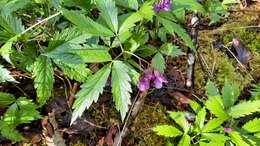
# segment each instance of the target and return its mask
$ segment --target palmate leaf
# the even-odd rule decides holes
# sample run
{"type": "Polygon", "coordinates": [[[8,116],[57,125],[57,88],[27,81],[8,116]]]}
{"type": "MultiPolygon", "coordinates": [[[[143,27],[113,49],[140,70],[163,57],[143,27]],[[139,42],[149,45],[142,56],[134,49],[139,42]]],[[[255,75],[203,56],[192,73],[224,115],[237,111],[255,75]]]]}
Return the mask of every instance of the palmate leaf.
{"type": "Polygon", "coordinates": [[[152,130],[158,135],[166,137],[174,137],[182,135],[182,132],[176,128],[170,125],[161,125],[154,127],[152,130]]]}
{"type": "Polygon", "coordinates": [[[206,105],[207,109],[217,117],[223,120],[227,120],[229,117],[229,115],[225,113],[223,102],[220,96],[209,96],[207,102],[206,100],[206,105]]]}
{"type": "Polygon", "coordinates": [[[71,124],[79,117],[82,115],[86,108],[89,108],[92,103],[97,101],[99,96],[103,91],[103,89],[105,86],[111,70],[111,64],[109,64],[105,66],[93,75],[88,78],[86,82],[82,85],[81,84],[81,89],[76,95],[77,99],[75,101],[73,105],[73,108],[74,110],[72,115],[71,124]]]}
{"type": "Polygon", "coordinates": [[[13,95],[8,93],[0,92],[0,106],[7,106],[12,103],[16,100],[14,96],[13,95]]]}
{"type": "Polygon", "coordinates": [[[91,73],[91,70],[87,68],[85,64],[69,64],[63,63],[57,60],[54,61],[57,66],[61,69],[63,73],[71,79],[74,79],[79,82],[84,82],[91,73]]]}
{"type": "Polygon", "coordinates": [[[120,111],[122,121],[123,121],[128,111],[128,105],[131,104],[131,100],[130,99],[131,97],[130,93],[132,92],[131,87],[131,83],[130,85],[131,79],[128,73],[129,73],[129,69],[127,65],[120,61],[114,61],[112,68],[112,88],[113,100],[114,100],[116,105],[116,109],[120,111]]]}
{"type": "Polygon", "coordinates": [[[185,8],[189,10],[201,12],[201,13],[205,13],[205,10],[202,5],[195,0],[180,0],[182,1],[178,0],[173,0],[173,2],[176,6],[177,7],[185,8]]]}
{"type": "Polygon", "coordinates": [[[142,7],[137,12],[133,13],[125,19],[121,26],[120,26],[119,30],[119,34],[122,34],[129,30],[131,28],[135,26],[135,22],[136,23],[143,20],[144,19],[146,19],[151,20],[153,15],[154,15],[153,9],[152,8],[151,3],[147,2],[145,3],[144,3],[142,7]]]}
{"type": "Polygon", "coordinates": [[[0,5],[0,10],[4,13],[11,14],[13,12],[17,11],[18,9],[22,9],[32,1],[28,0],[22,0],[24,1],[18,0],[12,0],[10,1],[9,1],[0,5]]]}
{"type": "Polygon", "coordinates": [[[234,85],[232,86],[226,79],[224,85],[224,86],[222,90],[223,104],[224,102],[225,109],[227,109],[231,107],[235,102],[240,93],[239,87],[234,85]]]}
{"type": "Polygon", "coordinates": [[[157,70],[158,70],[162,73],[164,73],[164,72],[166,68],[165,61],[163,55],[161,53],[157,53],[153,58],[151,62],[152,63],[152,67],[157,70]]]}
{"type": "Polygon", "coordinates": [[[182,56],[180,55],[184,55],[186,54],[179,49],[178,50],[178,46],[176,46],[171,43],[167,43],[163,45],[160,49],[161,52],[166,55],[173,57],[182,56]]]}
{"type": "Polygon", "coordinates": [[[73,52],[74,52],[80,56],[83,62],[88,63],[95,63],[111,61],[112,59],[108,51],[109,51],[109,48],[105,47],[106,46],[96,45],[85,45],[80,49],[74,49],[73,52]]]}
{"type": "Polygon", "coordinates": [[[225,134],[215,133],[203,133],[202,135],[202,139],[206,139],[213,142],[218,142],[222,141],[224,143],[226,143],[224,142],[230,138],[224,135],[225,134]]]}
{"type": "Polygon", "coordinates": [[[116,4],[121,6],[133,9],[136,9],[134,10],[138,9],[138,4],[139,6],[138,1],[139,0],[116,0],[116,4]]]}
{"type": "Polygon", "coordinates": [[[260,132],[260,118],[256,118],[254,119],[247,122],[247,123],[242,126],[242,128],[250,133],[259,132],[260,132]]]}
{"type": "Polygon", "coordinates": [[[199,126],[199,129],[202,129],[203,128],[206,116],[206,109],[204,108],[202,108],[198,113],[196,117],[195,124],[198,128],[199,126]]]}
{"type": "Polygon", "coordinates": [[[78,49],[82,47],[77,45],[85,42],[87,38],[90,38],[91,36],[92,35],[81,34],[77,29],[73,28],[68,28],[70,29],[66,29],[60,33],[55,33],[54,38],[49,44],[48,47],[43,55],[50,57],[48,58],[56,59],[60,60],[60,62],[72,64],[78,64],[83,63],[83,62],[80,56],[74,52],[73,51],[74,49],[78,49]]]}
{"type": "Polygon", "coordinates": [[[38,97],[38,101],[41,105],[45,103],[48,100],[52,93],[54,80],[54,73],[52,63],[47,57],[43,56],[39,56],[36,60],[34,64],[33,70],[34,86],[36,88],[36,92],[38,97]]]}
{"type": "Polygon", "coordinates": [[[216,118],[214,119],[213,119],[207,122],[204,127],[203,126],[202,132],[210,132],[220,127],[221,127],[221,126],[224,121],[222,119],[216,118]]]}
{"type": "Polygon", "coordinates": [[[22,140],[23,140],[23,138],[21,134],[15,129],[15,126],[9,125],[5,122],[2,120],[0,120],[0,132],[2,136],[6,138],[11,140],[13,142],[18,142],[22,140]]]}
{"type": "Polygon", "coordinates": [[[230,108],[230,111],[228,113],[231,117],[236,118],[245,117],[243,116],[249,115],[255,112],[259,112],[260,110],[260,100],[256,100],[254,101],[246,101],[238,104],[230,108]]]}
{"type": "Polygon", "coordinates": [[[162,23],[165,28],[170,34],[175,35],[175,33],[184,41],[185,45],[186,45],[190,48],[195,52],[196,52],[196,50],[194,45],[190,37],[187,33],[185,29],[184,29],[179,25],[171,21],[161,17],[158,17],[160,22],[162,23]]]}
{"type": "Polygon", "coordinates": [[[100,15],[105,21],[106,23],[113,32],[117,34],[118,30],[118,11],[116,5],[115,7],[115,3],[114,0],[96,0],[97,5],[100,12],[101,12],[100,15]]]}
{"type": "Polygon", "coordinates": [[[109,37],[114,36],[114,34],[111,30],[104,26],[94,21],[90,18],[84,15],[77,11],[73,11],[65,10],[64,8],[63,13],[66,18],[76,25],[79,29],[89,34],[96,36],[105,36],[109,37]]]}
{"type": "Polygon", "coordinates": [[[183,134],[182,138],[181,139],[178,144],[178,146],[189,146],[190,144],[190,136],[187,134],[183,134]]]}
{"type": "Polygon", "coordinates": [[[231,137],[231,141],[233,142],[238,146],[251,146],[249,144],[245,142],[239,133],[234,131],[235,132],[228,132],[229,136],[231,137]]]}
{"type": "Polygon", "coordinates": [[[0,66],[0,83],[4,82],[8,81],[6,82],[10,82],[19,83],[10,75],[10,71],[9,71],[1,65],[0,66]]]}
{"type": "Polygon", "coordinates": [[[189,131],[190,127],[189,123],[188,122],[185,117],[188,113],[182,112],[168,112],[171,119],[172,119],[183,129],[184,133],[187,133],[189,131]]]}

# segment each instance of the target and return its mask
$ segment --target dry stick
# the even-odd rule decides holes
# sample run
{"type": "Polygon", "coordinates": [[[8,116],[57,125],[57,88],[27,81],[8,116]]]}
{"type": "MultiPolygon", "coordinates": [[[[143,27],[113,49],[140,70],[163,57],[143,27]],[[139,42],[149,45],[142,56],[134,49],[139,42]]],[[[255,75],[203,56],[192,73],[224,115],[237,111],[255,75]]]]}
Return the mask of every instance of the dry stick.
{"type": "Polygon", "coordinates": [[[68,98],[68,106],[71,108],[74,100],[75,94],[78,88],[78,84],[76,81],[73,85],[72,90],[71,88],[70,96],[68,98]]]}
{"type": "Polygon", "coordinates": [[[114,146],[119,146],[121,145],[122,137],[126,134],[127,130],[127,124],[130,117],[132,111],[134,107],[140,93],[141,92],[138,92],[134,99],[133,103],[130,109],[129,110],[129,111],[126,118],[122,129],[119,133],[119,134],[116,135],[114,139],[114,146]]]}

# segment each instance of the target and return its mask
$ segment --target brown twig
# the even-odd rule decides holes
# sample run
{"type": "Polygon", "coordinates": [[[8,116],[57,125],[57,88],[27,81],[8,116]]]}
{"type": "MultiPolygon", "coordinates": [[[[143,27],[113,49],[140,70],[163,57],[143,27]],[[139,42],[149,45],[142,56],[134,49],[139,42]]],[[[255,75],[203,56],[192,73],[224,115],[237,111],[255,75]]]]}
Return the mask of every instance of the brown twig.
{"type": "Polygon", "coordinates": [[[68,106],[71,108],[73,104],[76,92],[77,92],[78,86],[79,86],[77,82],[76,81],[73,85],[72,90],[71,88],[70,96],[68,98],[68,106]]]}

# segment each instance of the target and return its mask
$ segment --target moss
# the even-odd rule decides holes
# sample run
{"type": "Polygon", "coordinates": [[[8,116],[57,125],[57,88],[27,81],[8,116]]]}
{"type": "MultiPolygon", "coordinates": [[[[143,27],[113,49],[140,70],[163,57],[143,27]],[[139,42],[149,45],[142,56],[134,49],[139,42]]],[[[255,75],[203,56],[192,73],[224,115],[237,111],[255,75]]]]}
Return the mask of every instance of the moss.
{"type": "MultiPolygon", "coordinates": [[[[230,16],[229,21],[219,28],[215,30],[208,30],[200,32],[199,37],[199,44],[200,46],[199,51],[205,59],[205,61],[207,64],[209,71],[213,73],[214,78],[218,86],[222,86],[226,77],[228,79],[235,84],[239,85],[241,90],[250,84],[252,80],[251,76],[255,79],[260,79],[260,35],[255,28],[251,28],[246,26],[256,26],[259,22],[259,15],[255,13],[235,13],[230,16]],[[228,58],[226,54],[212,47],[212,42],[217,39],[223,40],[223,43],[228,46],[234,37],[236,37],[240,39],[250,51],[252,55],[252,58],[249,63],[250,67],[247,73],[238,68],[238,64],[233,58],[228,58]]],[[[203,71],[198,61],[195,66],[195,88],[199,93],[203,93],[203,90],[206,84],[207,77],[207,73],[203,72],[203,71]]]]}
{"type": "Polygon", "coordinates": [[[146,145],[153,146],[165,145],[166,139],[155,134],[151,129],[152,128],[160,124],[164,124],[169,123],[166,114],[166,108],[158,103],[159,104],[151,105],[144,105],[141,114],[140,112],[134,121],[133,120],[133,125],[132,125],[128,136],[127,137],[131,139],[134,139],[134,145],[138,146],[142,146],[146,145]]]}

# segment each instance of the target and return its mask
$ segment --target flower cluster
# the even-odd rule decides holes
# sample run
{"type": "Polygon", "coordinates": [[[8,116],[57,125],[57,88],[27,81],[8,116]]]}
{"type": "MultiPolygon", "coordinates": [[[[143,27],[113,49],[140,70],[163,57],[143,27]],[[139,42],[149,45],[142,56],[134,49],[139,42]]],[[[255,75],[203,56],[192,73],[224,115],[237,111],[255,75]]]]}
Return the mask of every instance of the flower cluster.
{"type": "Polygon", "coordinates": [[[154,10],[156,14],[157,13],[162,10],[167,11],[169,11],[172,7],[172,5],[171,0],[161,0],[154,6],[154,10]]]}
{"type": "Polygon", "coordinates": [[[232,128],[226,127],[224,127],[224,131],[226,132],[230,132],[233,131],[232,128]]]}
{"type": "Polygon", "coordinates": [[[145,91],[149,89],[150,87],[150,82],[152,82],[153,80],[154,86],[154,87],[158,89],[162,87],[163,85],[163,83],[167,83],[167,81],[165,77],[159,72],[161,71],[148,69],[144,71],[144,75],[142,76],[141,77],[139,81],[138,87],[140,91],[145,91]]]}

